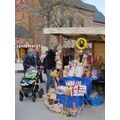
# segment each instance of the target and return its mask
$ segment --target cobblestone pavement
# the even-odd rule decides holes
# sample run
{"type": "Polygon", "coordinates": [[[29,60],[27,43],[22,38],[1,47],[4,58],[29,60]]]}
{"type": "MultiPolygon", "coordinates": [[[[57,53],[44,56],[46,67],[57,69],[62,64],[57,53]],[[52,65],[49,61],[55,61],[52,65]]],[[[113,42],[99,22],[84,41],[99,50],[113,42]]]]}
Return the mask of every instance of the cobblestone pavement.
{"type": "MultiPolygon", "coordinates": [[[[31,97],[25,98],[24,98],[23,102],[20,102],[19,99],[18,92],[19,94],[20,85],[19,87],[19,82],[21,78],[24,75],[21,73],[16,73],[16,77],[15,75],[16,81],[15,80],[16,86],[16,88],[15,92],[16,96],[16,103],[15,101],[16,107],[15,105],[16,111],[16,119],[14,120],[74,120],[72,119],[79,120],[104,120],[105,118],[105,106],[103,105],[98,107],[92,108],[91,108],[87,106],[85,106],[85,107],[81,113],[80,116],[75,118],[71,117],[66,117],[62,115],[54,113],[54,112],[49,111],[47,107],[43,104],[43,100],[37,97],[36,101],[37,102],[33,103],[31,97]]],[[[45,88],[45,83],[43,83],[42,82],[41,87],[45,88]]]]}

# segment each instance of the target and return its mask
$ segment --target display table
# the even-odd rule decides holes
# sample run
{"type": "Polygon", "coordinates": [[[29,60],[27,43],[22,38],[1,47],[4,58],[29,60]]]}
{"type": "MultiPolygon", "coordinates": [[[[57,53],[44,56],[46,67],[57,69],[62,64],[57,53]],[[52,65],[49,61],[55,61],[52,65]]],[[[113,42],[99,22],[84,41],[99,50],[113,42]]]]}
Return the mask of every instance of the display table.
{"type": "Polygon", "coordinates": [[[75,82],[80,81],[82,82],[80,83],[87,86],[87,93],[85,94],[89,95],[91,93],[92,89],[92,81],[100,79],[98,78],[90,78],[92,77],[87,78],[73,77],[64,77],[60,79],[59,82],[60,87],[61,86],[65,86],[65,82],[68,81],[77,81],[75,82]]]}
{"type": "MultiPolygon", "coordinates": [[[[77,108],[78,108],[84,105],[84,96],[73,96],[61,94],[57,94],[57,99],[59,99],[59,102],[65,106],[67,108],[73,108],[73,103],[75,103],[76,107],[77,108]]],[[[86,85],[87,89],[86,95],[90,95],[90,94],[92,91],[92,82],[93,80],[97,80],[99,78],[87,78],[73,77],[64,77],[60,79],[59,84],[61,86],[66,86],[66,82],[69,81],[75,81],[76,82],[81,81],[82,86],[83,85],[86,85]]]]}

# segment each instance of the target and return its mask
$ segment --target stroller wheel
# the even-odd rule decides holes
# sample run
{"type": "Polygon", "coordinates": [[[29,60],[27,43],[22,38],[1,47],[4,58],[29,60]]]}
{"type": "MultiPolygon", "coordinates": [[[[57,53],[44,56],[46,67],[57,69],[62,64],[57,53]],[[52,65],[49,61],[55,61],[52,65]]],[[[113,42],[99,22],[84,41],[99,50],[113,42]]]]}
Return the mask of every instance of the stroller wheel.
{"type": "Polygon", "coordinates": [[[44,94],[44,90],[42,89],[40,89],[40,91],[38,91],[39,96],[41,99],[44,94]]]}
{"type": "Polygon", "coordinates": [[[25,95],[24,93],[25,97],[28,97],[29,93],[25,93],[25,95]]]}
{"type": "Polygon", "coordinates": [[[39,98],[42,98],[42,95],[39,91],[39,98]]]}
{"type": "Polygon", "coordinates": [[[19,98],[20,101],[23,101],[23,96],[20,95],[19,98]]]}
{"type": "Polygon", "coordinates": [[[32,101],[35,102],[36,100],[36,95],[34,93],[32,96],[32,101]]]}
{"type": "Polygon", "coordinates": [[[24,94],[23,96],[23,94],[20,90],[19,92],[19,100],[22,101],[23,101],[24,94]]]}
{"type": "Polygon", "coordinates": [[[39,89],[39,85],[36,85],[34,92],[37,92],[39,89]]]}
{"type": "Polygon", "coordinates": [[[40,89],[41,94],[44,95],[44,90],[42,89],[40,89]]]}

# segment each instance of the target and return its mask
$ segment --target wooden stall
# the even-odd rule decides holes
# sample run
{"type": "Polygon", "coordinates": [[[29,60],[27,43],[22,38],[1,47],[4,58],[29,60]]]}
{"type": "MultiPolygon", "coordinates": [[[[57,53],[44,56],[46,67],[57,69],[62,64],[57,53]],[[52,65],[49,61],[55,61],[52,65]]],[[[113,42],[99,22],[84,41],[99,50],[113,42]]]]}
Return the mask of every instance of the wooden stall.
{"type": "Polygon", "coordinates": [[[72,28],[44,28],[43,32],[45,33],[43,34],[46,34],[58,36],[60,37],[56,37],[60,39],[58,40],[62,47],[63,49],[64,47],[64,41],[67,40],[73,39],[76,40],[80,37],[85,37],[83,38],[87,39],[88,43],[92,43],[92,51],[93,57],[95,57],[99,54],[101,56],[105,59],[105,28],[103,27],[82,27],[76,28],[78,27],[74,27],[72,28]]]}

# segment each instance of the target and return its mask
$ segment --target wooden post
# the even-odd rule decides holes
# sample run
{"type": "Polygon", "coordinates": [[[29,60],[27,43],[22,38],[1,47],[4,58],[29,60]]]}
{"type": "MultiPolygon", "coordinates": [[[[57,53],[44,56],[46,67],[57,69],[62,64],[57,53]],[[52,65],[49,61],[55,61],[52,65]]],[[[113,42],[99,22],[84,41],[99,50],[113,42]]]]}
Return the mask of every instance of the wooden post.
{"type": "Polygon", "coordinates": [[[92,51],[93,61],[93,65],[94,63],[94,57],[95,59],[94,52],[94,42],[92,42],[92,51]]]}
{"type": "Polygon", "coordinates": [[[20,59],[20,53],[19,48],[16,48],[16,53],[17,51],[16,55],[17,53],[17,60],[19,63],[20,59]]]}
{"type": "Polygon", "coordinates": [[[62,66],[61,73],[60,77],[63,77],[63,48],[64,42],[63,35],[60,35],[59,38],[60,44],[62,48],[61,51],[62,55],[61,53],[61,58],[62,66]]]}

